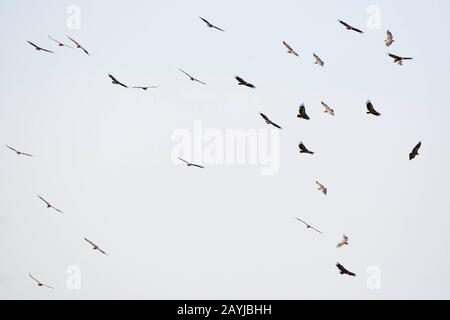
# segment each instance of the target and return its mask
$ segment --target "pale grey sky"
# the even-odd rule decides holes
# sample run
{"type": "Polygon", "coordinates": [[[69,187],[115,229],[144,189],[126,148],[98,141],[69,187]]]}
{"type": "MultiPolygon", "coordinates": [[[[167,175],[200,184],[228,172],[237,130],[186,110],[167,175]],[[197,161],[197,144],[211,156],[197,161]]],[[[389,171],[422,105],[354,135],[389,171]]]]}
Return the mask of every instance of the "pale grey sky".
{"type": "Polygon", "coordinates": [[[361,299],[450,298],[449,212],[449,106],[450,2],[442,0],[429,3],[418,1],[131,1],[0,1],[2,39],[0,89],[0,142],[36,156],[32,158],[18,157],[5,147],[0,153],[0,299],[46,299],[117,298],[132,299],[273,299],[348,298],[361,299]],[[262,111],[281,126],[278,175],[263,176],[256,165],[209,165],[205,170],[174,165],[170,155],[175,144],[170,138],[176,129],[192,129],[198,119],[204,127],[224,131],[230,129],[270,129],[257,114],[262,111]],[[90,51],[91,57],[78,50],[57,47],[47,36],[69,43],[66,34],[73,36],[90,51]],[[108,73],[131,85],[161,85],[149,92],[112,86],[108,73]],[[81,289],[69,290],[66,284],[69,266],[77,266],[81,272],[81,289]],[[378,266],[382,287],[372,291],[367,285],[367,267],[378,266]],[[74,5],[80,9],[81,30],[69,30],[67,8],[74,5]],[[369,29],[367,8],[379,9],[380,29],[369,29]],[[386,52],[415,57],[401,67],[393,64],[386,52]],[[369,98],[383,115],[378,118],[365,114],[365,101],[369,98]],[[37,197],[38,192],[63,211],[62,215],[47,209],[37,197]],[[338,261],[358,275],[354,278],[339,275],[334,263],[338,261]],[[362,35],[345,30],[336,20],[343,20],[366,31],[362,35]],[[311,156],[298,155],[297,143],[301,140],[317,154],[311,156]],[[303,101],[312,120],[296,119],[297,107],[303,101]],[[295,221],[296,215],[325,232],[318,235],[295,221]],[[177,70],[181,68],[207,83],[206,87],[191,82],[177,70]],[[99,244],[110,256],[91,251],[83,236],[99,244]],[[57,289],[38,288],[28,277],[28,272],[57,289]],[[254,90],[236,86],[236,73],[256,86],[254,90]],[[392,31],[396,41],[389,49],[383,44],[386,28],[392,31]],[[417,158],[408,162],[408,154],[420,139],[423,145],[417,158]],[[209,30],[197,16],[202,16],[227,31],[209,30]],[[322,112],[321,99],[335,108],[334,118],[322,112]],[[350,237],[350,246],[334,248],[344,232],[350,237]],[[55,51],[55,55],[35,51],[26,41],[55,51]],[[298,51],[300,58],[286,54],[283,39],[298,51]],[[327,197],[316,190],[315,179],[329,187],[327,197]],[[313,51],[326,62],[323,68],[313,64],[313,51]]]}

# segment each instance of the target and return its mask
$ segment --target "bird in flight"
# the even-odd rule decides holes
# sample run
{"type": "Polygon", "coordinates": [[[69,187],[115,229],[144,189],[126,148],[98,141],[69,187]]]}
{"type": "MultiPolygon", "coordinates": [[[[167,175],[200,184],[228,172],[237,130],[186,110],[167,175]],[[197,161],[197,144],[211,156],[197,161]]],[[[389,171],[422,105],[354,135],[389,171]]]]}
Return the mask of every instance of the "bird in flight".
{"type": "Polygon", "coordinates": [[[322,232],[308,224],[308,223],[298,218],[296,218],[296,219],[306,225],[307,230],[308,229],[310,228],[321,234],[322,234],[322,232]]]}
{"type": "Polygon", "coordinates": [[[345,245],[346,245],[350,244],[348,242],[348,238],[344,233],[343,238],[343,239],[338,243],[336,247],[339,248],[345,245]]]}
{"type": "Polygon", "coordinates": [[[37,279],[30,274],[32,273],[29,273],[29,277],[35,281],[39,287],[45,287],[50,289],[54,289],[54,288],[41,282],[37,279]]]}
{"type": "Polygon", "coordinates": [[[245,81],[245,80],[238,76],[235,76],[235,78],[238,82],[238,85],[242,85],[246,86],[250,88],[254,88],[256,87],[252,84],[245,81]]]}
{"type": "Polygon", "coordinates": [[[64,213],[62,211],[52,205],[42,197],[39,194],[38,196],[47,206],[47,208],[51,208],[55,210],[60,213],[64,213]]]}
{"type": "Polygon", "coordinates": [[[141,89],[145,91],[145,90],[150,89],[157,88],[160,86],[134,86],[133,88],[141,89]]]}
{"type": "Polygon", "coordinates": [[[283,42],[284,46],[288,49],[287,53],[290,54],[292,54],[298,57],[299,56],[297,52],[288,44],[284,41],[283,42]]]}
{"type": "Polygon", "coordinates": [[[421,146],[421,142],[419,142],[413,149],[409,155],[409,160],[411,160],[417,156],[418,155],[419,155],[418,151],[421,146]]]}
{"type": "Polygon", "coordinates": [[[74,48],[61,42],[53,38],[49,35],[48,34],[48,38],[57,43],[59,47],[65,47],[72,48],[72,49],[74,48]]]}
{"type": "Polygon", "coordinates": [[[125,88],[128,88],[128,86],[122,83],[113,76],[114,75],[108,74],[108,76],[112,79],[112,83],[115,84],[119,85],[125,88]]]}
{"type": "Polygon", "coordinates": [[[203,166],[192,163],[189,162],[179,157],[178,158],[178,159],[184,162],[188,167],[191,166],[197,167],[200,168],[204,168],[203,166]]]}
{"type": "Polygon", "coordinates": [[[29,41],[26,41],[31,45],[38,51],[42,51],[50,53],[54,53],[54,52],[43,48],[38,46],[33,43],[29,41]]]}
{"type": "Polygon", "coordinates": [[[308,120],[310,119],[306,112],[305,105],[302,103],[299,107],[299,113],[297,115],[298,118],[300,118],[308,120]]]}
{"type": "Polygon", "coordinates": [[[75,40],[67,35],[68,38],[75,44],[77,48],[81,49],[88,55],[90,55],[88,51],[75,40]]]}
{"type": "Polygon", "coordinates": [[[280,126],[270,120],[267,116],[262,113],[260,113],[261,117],[265,120],[266,123],[274,126],[280,129],[283,129],[280,126]]]}
{"type": "Polygon", "coordinates": [[[188,76],[191,81],[198,82],[205,85],[207,84],[193,77],[189,74],[181,69],[178,70],[180,71],[186,75],[187,76],[188,76]]]}
{"type": "Polygon", "coordinates": [[[19,151],[13,148],[8,145],[5,146],[10,149],[15,152],[16,152],[17,155],[23,155],[27,156],[32,157],[33,155],[19,151]]]}
{"type": "Polygon", "coordinates": [[[388,54],[389,56],[394,59],[393,62],[393,63],[397,63],[399,65],[403,65],[403,60],[411,60],[414,58],[410,57],[403,57],[399,56],[389,53],[388,54]]]}
{"type": "Polygon", "coordinates": [[[93,248],[91,249],[96,250],[97,250],[103,254],[105,255],[109,255],[104,251],[97,245],[85,237],[84,236],[84,240],[88,242],[93,248]]]}
{"type": "Polygon", "coordinates": [[[327,188],[323,185],[317,181],[316,180],[316,184],[319,186],[318,190],[319,190],[325,195],[327,195],[327,188]]]}
{"type": "Polygon", "coordinates": [[[298,146],[300,150],[299,151],[300,153],[304,153],[313,154],[315,153],[307,149],[305,145],[304,146],[303,142],[300,142],[298,146]]]}
{"type": "Polygon", "coordinates": [[[226,31],[212,24],[208,21],[205,19],[201,17],[198,17],[203,21],[204,21],[209,28],[214,28],[220,31],[224,32],[226,31]]]}
{"type": "Polygon", "coordinates": [[[375,110],[375,109],[373,105],[370,100],[367,100],[366,102],[366,106],[368,111],[365,113],[370,114],[377,116],[379,116],[382,114],[375,110]]]}
{"type": "Polygon", "coordinates": [[[338,22],[345,26],[347,30],[350,30],[355,31],[359,33],[363,33],[363,31],[360,31],[362,30],[356,28],[341,20],[337,20],[340,21],[338,22]]]}
{"type": "Polygon", "coordinates": [[[327,104],[322,101],[321,102],[321,103],[324,108],[324,112],[330,114],[332,116],[334,116],[334,109],[330,108],[327,104]]]}
{"type": "Polygon", "coordinates": [[[346,274],[351,276],[355,276],[357,275],[352,272],[351,272],[348,270],[338,262],[337,261],[336,265],[339,270],[340,274],[346,274]]]}
{"type": "Polygon", "coordinates": [[[315,60],[314,64],[317,64],[323,67],[324,65],[324,61],[322,60],[321,59],[317,54],[313,53],[313,58],[314,56],[315,60]]]}
{"type": "Polygon", "coordinates": [[[388,30],[387,29],[386,38],[384,41],[386,46],[389,47],[395,40],[394,41],[392,33],[388,30]]]}

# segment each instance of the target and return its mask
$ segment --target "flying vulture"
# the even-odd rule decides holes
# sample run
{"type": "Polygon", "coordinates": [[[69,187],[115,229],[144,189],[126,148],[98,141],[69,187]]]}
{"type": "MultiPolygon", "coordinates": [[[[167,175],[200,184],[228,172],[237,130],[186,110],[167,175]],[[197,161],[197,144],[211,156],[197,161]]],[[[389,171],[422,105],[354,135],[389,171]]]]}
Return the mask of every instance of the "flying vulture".
{"type": "Polygon", "coordinates": [[[283,42],[284,46],[286,47],[288,51],[287,52],[288,54],[292,54],[298,57],[299,56],[297,52],[288,44],[284,41],[283,42]]]}
{"type": "Polygon", "coordinates": [[[421,146],[421,142],[419,142],[413,149],[409,155],[409,160],[411,160],[417,156],[418,155],[419,155],[418,151],[421,146]]]}
{"type": "Polygon", "coordinates": [[[54,52],[43,48],[38,46],[33,43],[29,41],[26,41],[31,45],[38,51],[42,51],[50,53],[54,53],[54,52]]]}
{"type": "Polygon", "coordinates": [[[370,100],[367,100],[366,102],[366,106],[368,111],[365,113],[370,114],[377,116],[379,116],[382,114],[375,110],[375,109],[373,105],[370,100]]]}
{"type": "Polygon", "coordinates": [[[306,225],[307,230],[308,229],[310,228],[321,234],[322,234],[322,232],[308,224],[308,223],[298,218],[296,218],[296,219],[306,225]]]}
{"type": "Polygon", "coordinates": [[[313,58],[314,56],[315,60],[314,64],[317,64],[321,66],[324,66],[324,61],[322,60],[321,59],[317,54],[313,53],[313,58]]]}
{"type": "Polygon", "coordinates": [[[92,245],[93,249],[93,250],[97,250],[105,255],[109,255],[104,251],[97,245],[85,237],[84,236],[84,240],[88,242],[88,243],[92,245]]]}
{"type": "Polygon", "coordinates": [[[208,21],[205,19],[201,17],[198,17],[203,21],[204,21],[209,28],[214,28],[223,32],[224,32],[226,31],[212,24],[208,21]]]}
{"type": "Polygon", "coordinates": [[[108,74],[108,76],[112,79],[112,83],[115,84],[119,85],[125,88],[128,88],[128,86],[122,83],[113,76],[114,75],[108,74]]]}
{"type": "Polygon", "coordinates": [[[45,287],[50,289],[54,289],[54,288],[41,282],[37,279],[30,274],[32,273],[29,273],[29,277],[35,281],[39,287],[45,287]]]}
{"type": "Polygon", "coordinates": [[[72,49],[74,48],[61,42],[53,38],[49,35],[48,34],[48,38],[57,43],[59,47],[65,47],[72,48],[72,49]]]}
{"type": "Polygon", "coordinates": [[[33,155],[19,151],[13,148],[8,145],[5,146],[10,149],[15,152],[16,152],[17,155],[23,155],[27,156],[32,157],[33,155]]]}
{"type": "Polygon", "coordinates": [[[75,40],[67,35],[68,38],[75,44],[77,48],[81,49],[88,55],[90,55],[88,51],[75,40]]]}
{"type": "Polygon", "coordinates": [[[133,88],[141,89],[145,91],[145,90],[150,89],[157,88],[160,86],[134,86],[133,88]]]}
{"type": "Polygon", "coordinates": [[[39,194],[38,196],[47,206],[47,208],[51,208],[55,210],[60,213],[64,213],[62,211],[52,205],[42,197],[39,194]]]}
{"type": "Polygon", "coordinates": [[[192,163],[189,162],[179,157],[178,158],[178,159],[184,162],[188,167],[191,166],[197,167],[200,168],[204,168],[203,166],[192,163]]]}
{"type": "Polygon", "coordinates": [[[395,40],[394,41],[392,33],[388,30],[387,29],[386,38],[384,41],[386,46],[389,47],[395,40]]]}
{"type": "Polygon", "coordinates": [[[339,248],[345,245],[346,245],[350,244],[348,242],[348,238],[344,233],[343,238],[343,239],[338,243],[336,247],[339,248]]]}
{"type": "Polygon", "coordinates": [[[317,181],[316,180],[316,184],[319,186],[318,190],[319,190],[325,195],[327,195],[327,188],[323,185],[317,181]]]}
{"type": "Polygon", "coordinates": [[[324,113],[327,113],[333,116],[334,116],[334,109],[330,108],[327,104],[322,101],[321,102],[321,103],[324,108],[324,113]]]}
{"type": "Polygon", "coordinates": [[[254,88],[256,87],[252,84],[247,82],[240,77],[239,76],[235,76],[235,78],[238,82],[238,85],[242,85],[246,86],[250,88],[254,88]]]}
{"type": "Polygon", "coordinates": [[[336,265],[339,270],[340,274],[346,274],[352,276],[357,276],[352,272],[351,272],[344,267],[343,267],[338,261],[336,265]]]}
{"type": "Polygon", "coordinates": [[[180,71],[186,75],[187,76],[188,76],[191,81],[198,82],[205,85],[207,84],[193,77],[189,74],[181,69],[178,70],[180,71]]]}
{"type": "Polygon", "coordinates": [[[363,31],[360,31],[362,30],[356,28],[341,20],[337,20],[340,21],[338,22],[345,26],[347,30],[351,30],[355,31],[359,33],[363,33],[363,31]]]}
{"type": "Polygon", "coordinates": [[[305,105],[302,103],[299,107],[299,113],[297,115],[298,118],[300,118],[308,120],[310,119],[306,112],[305,105]]]}
{"type": "Polygon", "coordinates": [[[301,142],[300,142],[298,146],[300,150],[299,152],[302,153],[314,154],[315,153],[307,149],[305,145],[301,142]]]}
{"type": "Polygon", "coordinates": [[[388,54],[389,56],[394,59],[393,62],[393,63],[397,63],[399,65],[403,65],[403,60],[411,60],[414,58],[410,57],[403,57],[399,56],[389,53],[388,54]]]}
{"type": "Polygon", "coordinates": [[[265,114],[261,113],[260,112],[261,117],[265,120],[266,123],[274,126],[280,129],[283,129],[280,126],[270,120],[265,114]]]}

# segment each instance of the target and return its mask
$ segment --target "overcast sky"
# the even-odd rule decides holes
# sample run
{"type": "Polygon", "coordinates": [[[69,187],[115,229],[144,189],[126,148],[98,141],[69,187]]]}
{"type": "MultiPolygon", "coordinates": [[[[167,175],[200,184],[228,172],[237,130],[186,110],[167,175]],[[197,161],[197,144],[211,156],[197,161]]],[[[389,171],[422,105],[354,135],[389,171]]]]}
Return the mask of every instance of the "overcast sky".
{"type": "Polygon", "coordinates": [[[365,299],[450,298],[450,255],[449,138],[450,2],[442,0],[430,3],[419,1],[172,1],[0,1],[0,23],[2,38],[0,85],[0,141],[35,156],[21,158],[3,146],[0,155],[0,299],[279,299],[346,298],[365,299]],[[205,169],[186,167],[173,160],[174,132],[194,130],[195,122],[224,134],[228,130],[272,130],[257,113],[263,112],[284,128],[277,133],[279,168],[274,175],[263,175],[258,164],[205,164],[205,169]],[[78,50],[57,47],[47,35],[69,44],[68,33],[89,50],[91,57],[78,50]],[[108,72],[129,85],[160,85],[149,92],[112,85],[108,72]],[[393,64],[388,52],[415,58],[401,66],[393,64]],[[70,270],[79,270],[81,288],[70,287],[70,270]],[[370,98],[381,117],[366,115],[365,101],[370,98]],[[419,156],[410,162],[407,155],[418,141],[423,141],[419,156]],[[298,105],[304,102],[311,121],[297,119],[298,105]],[[364,35],[346,30],[336,19],[343,20],[365,31],[364,35]],[[257,87],[253,89],[238,86],[233,76],[240,75],[257,87]],[[337,261],[358,275],[354,278],[337,273],[337,261]],[[294,218],[302,218],[323,231],[322,235],[307,229],[294,218]],[[384,44],[386,29],[392,30],[396,42],[388,49],[384,44]],[[40,194],[65,213],[47,209],[36,195],[40,194]],[[110,256],[93,251],[83,236],[99,244],[110,256]],[[39,288],[28,276],[28,272],[56,289],[39,288]],[[297,144],[302,140],[315,155],[299,155],[297,144]],[[322,112],[321,100],[335,108],[335,118],[322,112]],[[185,70],[208,84],[193,83],[177,69],[185,70]],[[26,40],[56,52],[52,54],[35,51],[26,40]],[[206,28],[199,15],[227,31],[206,28]],[[313,64],[313,51],[325,61],[324,68],[313,64]],[[326,197],[317,190],[316,179],[329,188],[326,197]],[[344,232],[351,245],[335,249],[344,232]],[[301,55],[287,55],[283,39],[301,55]]]}

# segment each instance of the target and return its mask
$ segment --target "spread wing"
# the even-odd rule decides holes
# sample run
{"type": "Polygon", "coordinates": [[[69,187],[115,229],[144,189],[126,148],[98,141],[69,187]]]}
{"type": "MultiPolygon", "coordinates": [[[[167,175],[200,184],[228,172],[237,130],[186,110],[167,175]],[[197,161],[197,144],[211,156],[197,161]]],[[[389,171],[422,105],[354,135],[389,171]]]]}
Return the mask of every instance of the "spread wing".
{"type": "Polygon", "coordinates": [[[40,47],[39,47],[33,43],[29,41],[27,41],[28,43],[37,49],[39,48],[40,50],[40,47]]]}
{"type": "Polygon", "coordinates": [[[36,279],[36,278],[31,275],[31,273],[29,273],[29,277],[39,284],[40,282],[40,281],[36,279]]]}
{"type": "Polygon", "coordinates": [[[67,36],[72,42],[78,46],[80,46],[80,44],[75,40],[69,36],[67,34],[67,36]]]}
{"type": "Polygon", "coordinates": [[[261,117],[266,121],[269,122],[271,122],[269,118],[265,115],[262,113],[260,113],[261,117]]]}
{"type": "Polygon", "coordinates": [[[341,24],[348,28],[351,28],[351,26],[345,22],[341,20],[338,20],[341,24]]]}
{"type": "Polygon", "coordinates": [[[247,82],[245,80],[238,76],[235,76],[235,78],[238,82],[242,84],[246,84],[247,82]]]}
{"type": "Polygon", "coordinates": [[[388,54],[391,58],[396,59],[403,59],[401,57],[390,53],[388,54]]]}
{"type": "Polygon", "coordinates": [[[108,255],[105,251],[98,247],[97,246],[97,250],[103,254],[106,255],[108,255]]]}
{"type": "Polygon", "coordinates": [[[86,241],[94,247],[98,246],[97,245],[85,237],[84,238],[85,242],[86,241]]]}
{"type": "Polygon", "coordinates": [[[191,78],[193,77],[186,72],[181,69],[178,70],[180,71],[190,78],[191,78]]]}
{"type": "Polygon", "coordinates": [[[51,204],[42,197],[39,195],[38,196],[39,198],[49,206],[51,206],[51,204]]]}
{"type": "Polygon", "coordinates": [[[290,51],[293,51],[292,47],[290,47],[284,40],[283,42],[284,46],[290,51]]]}
{"type": "Polygon", "coordinates": [[[191,164],[189,162],[179,157],[178,158],[178,159],[186,163],[187,164],[191,164]]]}
{"type": "Polygon", "coordinates": [[[194,164],[190,164],[190,166],[192,166],[200,168],[204,168],[205,167],[200,165],[194,164]]]}
{"type": "Polygon", "coordinates": [[[7,145],[5,145],[6,147],[12,150],[17,153],[18,151],[15,149],[7,145]]]}
{"type": "Polygon", "coordinates": [[[352,30],[358,32],[359,33],[363,33],[363,31],[354,27],[351,27],[352,30]]]}

